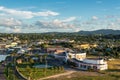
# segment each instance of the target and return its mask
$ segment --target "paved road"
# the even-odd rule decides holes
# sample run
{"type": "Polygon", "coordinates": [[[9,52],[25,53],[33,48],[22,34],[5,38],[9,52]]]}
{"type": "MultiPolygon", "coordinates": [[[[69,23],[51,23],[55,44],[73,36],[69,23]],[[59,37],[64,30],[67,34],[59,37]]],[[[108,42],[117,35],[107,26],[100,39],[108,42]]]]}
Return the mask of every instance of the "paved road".
{"type": "Polygon", "coordinates": [[[4,68],[6,67],[3,67],[0,63],[0,80],[6,80],[6,78],[4,72],[4,68]]]}

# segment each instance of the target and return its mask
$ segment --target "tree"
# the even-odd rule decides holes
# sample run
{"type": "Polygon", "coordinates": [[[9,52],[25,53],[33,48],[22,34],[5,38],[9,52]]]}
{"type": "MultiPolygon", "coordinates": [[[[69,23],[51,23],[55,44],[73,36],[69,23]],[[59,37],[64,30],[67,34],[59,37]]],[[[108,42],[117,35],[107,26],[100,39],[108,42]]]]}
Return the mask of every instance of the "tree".
{"type": "Polygon", "coordinates": [[[61,71],[64,71],[64,67],[62,65],[61,67],[61,71]]]}
{"type": "Polygon", "coordinates": [[[34,61],[31,57],[30,62],[33,66],[34,62],[34,61]]]}
{"type": "Polygon", "coordinates": [[[29,54],[25,54],[26,61],[28,64],[29,60],[30,55],[29,54]]]}
{"type": "Polygon", "coordinates": [[[42,64],[43,60],[42,62],[43,56],[41,55],[40,54],[39,59],[42,64]]]}
{"type": "Polygon", "coordinates": [[[13,65],[16,66],[16,58],[17,54],[16,51],[14,51],[11,53],[12,61],[13,65]]]}
{"type": "Polygon", "coordinates": [[[44,55],[45,65],[46,67],[44,68],[47,68],[47,54],[44,55]]]}

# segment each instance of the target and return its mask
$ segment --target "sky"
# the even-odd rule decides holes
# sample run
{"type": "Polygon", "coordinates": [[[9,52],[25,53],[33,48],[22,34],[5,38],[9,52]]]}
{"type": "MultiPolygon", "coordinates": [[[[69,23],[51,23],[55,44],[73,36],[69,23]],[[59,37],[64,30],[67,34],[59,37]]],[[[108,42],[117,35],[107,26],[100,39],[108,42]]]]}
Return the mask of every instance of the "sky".
{"type": "Polygon", "coordinates": [[[53,32],[75,32],[84,30],[85,31],[91,31],[101,29],[109,29],[120,30],[120,0],[0,0],[0,33],[34,33],[53,32]]]}

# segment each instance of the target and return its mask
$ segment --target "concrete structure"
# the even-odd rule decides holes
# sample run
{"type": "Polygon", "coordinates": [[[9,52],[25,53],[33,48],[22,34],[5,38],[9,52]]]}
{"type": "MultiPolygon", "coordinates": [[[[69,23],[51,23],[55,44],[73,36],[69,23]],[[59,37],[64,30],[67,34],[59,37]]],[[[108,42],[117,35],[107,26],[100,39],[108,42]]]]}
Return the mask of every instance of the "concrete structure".
{"type": "Polygon", "coordinates": [[[67,63],[68,57],[68,53],[64,52],[61,53],[52,55],[55,57],[55,58],[61,60],[63,62],[67,63]]]}
{"type": "Polygon", "coordinates": [[[63,53],[55,54],[54,53],[54,57],[61,60],[62,61],[66,63],[69,62],[75,65],[73,66],[75,67],[82,70],[92,70],[96,71],[100,70],[104,70],[108,69],[108,67],[107,63],[104,59],[100,58],[86,58],[86,53],[80,53],[70,52],[72,53],[68,52],[61,52],[63,53]]]}
{"type": "Polygon", "coordinates": [[[77,65],[77,68],[83,70],[94,70],[95,71],[100,70],[104,70],[108,69],[108,66],[106,61],[103,60],[105,59],[99,58],[90,58],[88,59],[89,58],[85,59],[82,61],[81,61],[74,59],[70,60],[73,62],[77,65]]]}
{"type": "Polygon", "coordinates": [[[86,58],[86,53],[76,53],[72,52],[74,53],[68,53],[68,55],[70,59],[73,58],[77,59],[78,60],[82,60],[86,58]]]}

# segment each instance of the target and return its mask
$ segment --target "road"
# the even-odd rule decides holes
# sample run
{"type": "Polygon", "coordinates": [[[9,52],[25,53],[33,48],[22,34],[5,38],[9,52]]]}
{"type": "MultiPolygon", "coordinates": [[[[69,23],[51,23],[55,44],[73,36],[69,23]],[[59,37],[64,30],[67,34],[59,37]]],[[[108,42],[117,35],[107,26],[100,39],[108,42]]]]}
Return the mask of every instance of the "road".
{"type": "Polygon", "coordinates": [[[43,80],[51,78],[56,78],[62,76],[66,76],[71,74],[77,71],[68,71],[64,73],[58,74],[51,76],[46,77],[38,79],[39,80],[43,80]]]}

